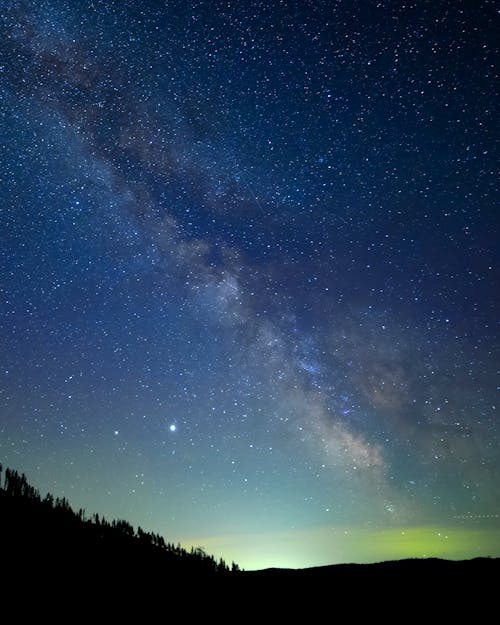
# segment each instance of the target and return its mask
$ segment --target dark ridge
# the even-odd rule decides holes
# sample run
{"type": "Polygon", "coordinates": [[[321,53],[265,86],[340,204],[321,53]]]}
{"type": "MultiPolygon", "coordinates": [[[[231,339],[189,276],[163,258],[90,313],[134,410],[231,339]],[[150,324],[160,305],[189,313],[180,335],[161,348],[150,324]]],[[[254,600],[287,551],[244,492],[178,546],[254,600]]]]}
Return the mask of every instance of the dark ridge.
{"type": "Polygon", "coordinates": [[[57,601],[73,606],[94,603],[121,608],[140,602],[171,600],[189,602],[190,613],[202,613],[207,604],[219,608],[227,603],[239,602],[251,609],[264,603],[269,607],[294,614],[295,607],[308,610],[308,614],[321,614],[326,601],[334,597],[337,605],[345,607],[355,591],[357,611],[378,605],[380,597],[422,597],[425,604],[459,601],[484,605],[491,601],[500,575],[500,558],[480,558],[464,561],[452,561],[433,558],[392,561],[373,564],[346,564],[300,569],[283,569],[273,568],[257,571],[241,571],[234,562],[231,567],[198,548],[187,550],[166,541],[160,535],[134,528],[125,520],[109,521],[97,514],[88,518],[84,510],[73,511],[65,498],[55,498],[48,493],[44,499],[28,482],[24,474],[7,468],[3,482],[0,474],[0,575],[3,601],[16,595],[38,597],[37,609],[57,601]]]}
{"type": "Polygon", "coordinates": [[[479,557],[468,560],[449,560],[437,558],[412,558],[368,564],[349,563],[299,569],[273,568],[244,572],[245,576],[264,579],[275,578],[304,580],[315,578],[334,578],[345,579],[351,576],[361,579],[368,576],[383,575],[406,576],[410,577],[424,574],[443,575],[486,573],[499,575],[500,571],[500,558],[479,557]]]}
{"type": "Polygon", "coordinates": [[[37,490],[29,484],[25,475],[7,467],[2,483],[0,466],[0,525],[1,569],[19,570],[24,579],[29,578],[41,582],[51,575],[60,582],[73,578],[103,581],[117,580],[121,582],[144,576],[149,578],[158,573],[162,582],[180,585],[186,579],[203,581],[216,579],[233,574],[240,569],[234,562],[230,569],[223,559],[217,560],[199,547],[187,551],[179,545],[167,542],[158,534],[144,531],[141,527],[135,528],[125,520],[108,520],[98,514],[88,517],[83,509],[74,512],[66,498],[55,498],[51,493],[42,498],[37,490]]]}

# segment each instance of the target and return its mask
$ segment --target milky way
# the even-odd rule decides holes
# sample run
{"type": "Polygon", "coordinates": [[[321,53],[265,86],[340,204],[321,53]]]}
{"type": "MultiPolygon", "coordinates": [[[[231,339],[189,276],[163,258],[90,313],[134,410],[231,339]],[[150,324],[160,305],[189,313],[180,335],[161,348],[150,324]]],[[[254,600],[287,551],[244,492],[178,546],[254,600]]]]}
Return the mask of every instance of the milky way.
{"type": "Polygon", "coordinates": [[[495,407],[498,380],[497,289],[497,16],[493,2],[221,2],[5,1],[0,2],[1,209],[0,290],[0,453],[2,462],[24,471],[39,489],[66,496],[74,506],[129,520],[187,544],[200,544],[248,567],[270,565],[303,566],[349,560],[364,561],[409,555],[499,555],[500,427],[495,407]]]}

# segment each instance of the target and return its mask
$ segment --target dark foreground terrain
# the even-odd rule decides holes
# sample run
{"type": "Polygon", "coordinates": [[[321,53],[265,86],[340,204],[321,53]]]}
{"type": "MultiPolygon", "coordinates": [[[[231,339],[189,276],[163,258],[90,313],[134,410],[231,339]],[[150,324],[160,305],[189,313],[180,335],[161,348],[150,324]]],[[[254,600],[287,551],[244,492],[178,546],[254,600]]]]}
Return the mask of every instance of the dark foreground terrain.
{"type": "Polygon", "coordinates": [[[43,498],[28,483],[24,475],[7,470],[0,493],[0,597],[16,606],[20,614],[34,611],[40,614],[70,608],[72,617],[95,614],[95,606],[117,614],[139,609],[143,615],[148,611],[166,610],[166,616],[171,616],[172,609],[197,618],[218,613],[225,620],[246,620],[246,616],[264,609],[275,615],[307,616],[307,620],[349,612],[354,616],[371,612],[393,614],[397,604],[405,603],[408,614],[446,608],[447,613],[477,614],[488,604],[493,604],[500,574],[500,559],[481,558],[458,562],[434,559],[417,559],[366,565],[346,564],[298,570],[276,569],[244,572],[197,549],[187,551],[164,541],[162,537],[134,528],[125,521],[108,521],[96,515],[88,519],[83,510],[74,513],[65,499],[43,498]]]}

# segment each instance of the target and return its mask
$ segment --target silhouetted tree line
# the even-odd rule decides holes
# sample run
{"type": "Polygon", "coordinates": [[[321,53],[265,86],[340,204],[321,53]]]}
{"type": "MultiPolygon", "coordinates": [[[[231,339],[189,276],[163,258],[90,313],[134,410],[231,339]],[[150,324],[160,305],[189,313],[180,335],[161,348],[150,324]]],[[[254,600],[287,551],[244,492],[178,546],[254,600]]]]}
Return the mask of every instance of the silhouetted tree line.
{"type": "Polygon", "coordinates": [[[4,472],[3,486],[0,465],[0,554],[1,600],[5,612],[9,605],[21,619],[30,605],[38,614],[41,608],[49,613],[48,622],[59,622],[53,615],[63,615],[66,622],[90,602],[93,606],[92,617],[102,621],[102,606],[107,605],[115,622],[117,607],[130,620],[129,606],[138,605],[142,614],[149,606],[160,618],[179,617],[194,621],[220,617],[222,606],[230,606],[229,616],[233,621],[239,611],[249,609],[256,600],[263,615],[273,604],[280,609],[276,620],[283,620],[283,607],[289,606],[296,620],[302,597],[306,619],[311,620],[311,605],[325,606],[324,597],[334,593],[351,601],[353,589],[358,597],[372,609],[387,597],[387,592],[407,595],[410,589],[417,589],[419,601],[429,595],[428,611],[441,601],[449,605],[459,597],[467,597],[473,589],[477,589],[474,607],[487,596],[494,597],[500,570],[500,558],[480,558],[459,562],[435,559],[414,559],[365,565],[347,564],[297,570],[273,569],[235,573],[239,569],[234,563],[231,570],[222,559],[218,561],[199,547],[188,550],[165,541],[160,535],[137,528],[123,520],[108,521],[97,513],[88,518],[83,509],[73,511],[67,500],[47,495],[43,498],[28,482],[25,475],[9,469],[4,472]],[[60,607],[66,605],[71,610],[65,613],[60,607]]]}
{"type": "Polygon", "coordinates": [[[240,570],[234,561],[230,568],[222,558],[217,560],[199,547],[188,550],[167,541],[159,534],[145,531],[139,526],[136,531],[129,522],[120,519],[109,521],[97,513],[88,517],[82,508],[75,512],[65,497],[59,498],[49,494],[42,498],[38,490],[29,484],[25,475],[9,468],[5,469],[2,487],[2,467],[0,464],[0,530],[5,544],[3,550],[4,556],[9,550],[14,562],[24,558],[31,562],[56,561],[61,565],[70,563],[70,567],[79,560],[85,566],[111,567],[116,570],[123,566],[136,572],[142,570],[153,570],[191,576],[226,576],[240,570]]]}

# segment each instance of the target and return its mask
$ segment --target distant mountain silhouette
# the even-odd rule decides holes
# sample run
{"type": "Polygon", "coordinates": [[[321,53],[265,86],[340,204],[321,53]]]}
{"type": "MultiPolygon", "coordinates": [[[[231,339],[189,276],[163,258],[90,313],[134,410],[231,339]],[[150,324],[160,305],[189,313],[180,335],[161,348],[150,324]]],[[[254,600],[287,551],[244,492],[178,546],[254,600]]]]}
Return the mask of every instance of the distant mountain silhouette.
{"type": "MultiPolygon", "coordinates": [[[[122,610],[132,601],[188,601],[191,612],[203,613],[204,602],[239,602],[242,606],[264,601],[269,605],[284,601],[293,615],[293,607],[307,597],[314,601],[326,601],[331,595],[340,603],[355,590],[360,602],[377,601],[388,593],[416,596],[420,593],[428,600],[462,601],[475,596],[473,590],[481,590],[482,602],[493,595],[489,591],[500,577],[500,558],[480,558],[459,562],[435,559],[414,559],[366,565],[349,564],[301,569],[271,569],[244,572],[234,562],[231,567],[196,547],[189,551],[165,541],[160,535],[134,528],[125,520],[108,521],[96,513],[88,519],[84,510],[73,511],[65,498],[55,498],[49,494],[44,498],[28,482],[25,475],[7,468],[2,483],[0,470],[0,553],[1,595],[4,601],[14,592],[23,597],[38,595],[40,602],[62,601],[69,605],[79,605],[83,602],[95,601],[111,605],[116,598],[122,610]]],[[[319,608],[314,602],[309,609],[319,608]]]]}
{"type": "Polygon", "coordinates": [[[271,568],[262,570],[245,572],[245,576],[249,579],[254,578],[266,582],[277,580],[291,584],[295,582],[306,583],[316,580],[329,580],[336,583],[345,584],[351,581],[361,582],[369,580],[377,584],[379,580],[392,581],[421,582],[439,578],[442,584],[467,580],[472,581],[483,576],[498,576],[500,572],[500,558],[491,558],[479,557],[469,560],[455,561],[436,558],[415,558],[367,564],[340,564],[302,569],[289,569],[271,568]]]}

